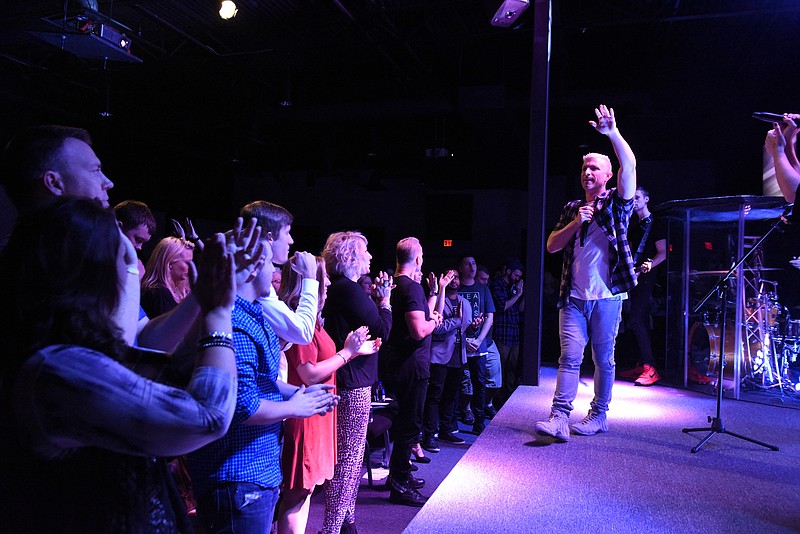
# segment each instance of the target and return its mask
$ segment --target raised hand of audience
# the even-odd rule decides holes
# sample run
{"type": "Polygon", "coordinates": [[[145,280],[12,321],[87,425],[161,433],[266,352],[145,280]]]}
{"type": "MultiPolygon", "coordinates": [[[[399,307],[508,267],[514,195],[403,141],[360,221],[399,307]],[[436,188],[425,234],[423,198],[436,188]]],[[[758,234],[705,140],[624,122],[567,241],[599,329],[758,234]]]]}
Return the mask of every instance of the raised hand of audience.
{"type": "Polygon", "coordinates": [[[203,311],[208,311],[215,308],[224,308],[231,311],[235,303],[236,289],[234,255],[226,250],[226,240],[224,234],[218,233],[208,238],[204,254],[199,256],[197,268],[193,262],[189,262],[190,280],[193,284],[192,293],[203,311]]]}
{"type": "Polygon", "coordinates": [[[308,252],[296,252],[290,262],[291,268],[302,277],[306,279],[316,279],[316,272],[317,268],[316,259],[314,255],[308,252]]]}
{"type": "Polygon", "coordinates": [[[204,244],[197,234],[189,217],[185,217],[185,227],[181,225],[181,223],[175,219],[171,219],[171,220],[176,236],[188,241],[193,242],[201,253],[204,249],[204,244]]]}
{"type": "Polygon", "coordinates": [[[380,271],[378,275],[374,280],[374,297],[381,303],[389,304],[392,288],[396,287],[393,283],[393,278],[383,271],[380,271]]]}
{"type": "Polygon", "coordinates": [[[265,244],[260,240],[261,228],[256,225],[256,219],[252,218],[243,229],[243,220],[240,216],[236,221],[233,229],[225,233],[227,252],[233,255],[235,266],[235,278],[238,287],[248,282],[257,275],[265,260],[265,244]]]}

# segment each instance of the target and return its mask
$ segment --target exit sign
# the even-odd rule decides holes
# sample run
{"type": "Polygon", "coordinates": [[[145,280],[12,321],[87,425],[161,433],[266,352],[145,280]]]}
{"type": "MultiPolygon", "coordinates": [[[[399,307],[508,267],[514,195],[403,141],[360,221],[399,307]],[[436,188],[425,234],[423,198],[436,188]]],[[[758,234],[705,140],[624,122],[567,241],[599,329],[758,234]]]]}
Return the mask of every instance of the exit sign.
{"type": "Polygon", "coordinates": [[[443,246],[446,247],[452,247],[453,245],[453,243],[451,239],[447,239],[443,240],[443,246]]]}

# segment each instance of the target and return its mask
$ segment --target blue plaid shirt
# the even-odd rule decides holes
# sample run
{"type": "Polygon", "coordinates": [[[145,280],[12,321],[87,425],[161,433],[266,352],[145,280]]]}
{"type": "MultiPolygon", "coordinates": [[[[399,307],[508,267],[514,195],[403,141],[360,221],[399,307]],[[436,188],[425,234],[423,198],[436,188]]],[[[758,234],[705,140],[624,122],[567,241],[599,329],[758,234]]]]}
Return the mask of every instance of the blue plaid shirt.
{"type": "MultiPolygon", "coordinates": [[[[614,295],[629,291],[636,285],[636,277],[630,248],[627,238],[627,229],[633,209],[633,199],[625,200],[621,198],[616,188],[612,188],[600,202],[595,213],[595,220],[608,239],[609,243],[609,266],[611,282],[611,291],[614,295]]],[[[569,298],[572,282],[572,267],[574,256],[574,243],[578,233],[576,233],[563,250],[562,272],[558,308],[564,308],[569,298]]],[[[576,218],[579,208],[586,202],[582,200],[574,200],[565,205],[554,231],[560,230],[576,218]]]]}
{"type": "Polygon", "coordinates": [[[516,346],[520,344],[520,297],[512,306],[505,310],[506,301],[513,296],[511,292],[512,285],[507,282],[504,278],[499,278],[492,281],[489,285],[496,310],[494,315],[493,330],[493,338],[506,346],[516,346]]]}
{"type": "Polygon", "coordinates": [[[195,493],[200,496],[227,482],[251,482],[266,488],[278,487],[282,480],[280,464],[280,422],[267,425],[248,425],[243,423],[256,412],[262,399],[278,402],[283,400],[277,384],[280,354],[279,340],[265,320],[261,305],[247,301],[237,296],[232,319],[238,378],[237,402],[231,427],[224,437],[189,455],[188,464],[195,493]]]}

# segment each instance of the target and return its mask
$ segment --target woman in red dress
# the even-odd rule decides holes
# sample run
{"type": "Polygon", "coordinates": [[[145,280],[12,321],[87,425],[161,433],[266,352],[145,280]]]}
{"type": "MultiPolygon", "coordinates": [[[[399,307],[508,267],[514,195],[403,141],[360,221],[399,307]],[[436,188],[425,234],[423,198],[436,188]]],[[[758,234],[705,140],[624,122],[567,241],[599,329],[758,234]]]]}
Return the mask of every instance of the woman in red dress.
{"type": "MultiPolygon", "coordinates": [[[[336,458],[336,413],[325,416],[315,416],[305,419],[287,419],[284,424],[285,433],[282,458],[283,482],[277,520],[279,533],[305,533],[311,498],[315,486],[332,477],[336,458]]],[[[368,327],[362,326],[349,334],[342,349],[337,352],[334,342],[322,327],[319,316],[311,344],[302,346],[294,345],[285,350],[288,364],[288,383],[299,386],[322,383],[335,385],[336,371],[354,357],[374,353],[379,349],[380,340],[368,340],[368,327]]],[[[279,298],[292,308],[297,306],[301,288],[301,278],[292,268],[293,262],[289,261],[284,265],[280,289],[278,293],[279,298]]],[[[317,278],[320,287],[319,310],[324,306],[329,281],[323,259],[317,257],[317,278]]]]}

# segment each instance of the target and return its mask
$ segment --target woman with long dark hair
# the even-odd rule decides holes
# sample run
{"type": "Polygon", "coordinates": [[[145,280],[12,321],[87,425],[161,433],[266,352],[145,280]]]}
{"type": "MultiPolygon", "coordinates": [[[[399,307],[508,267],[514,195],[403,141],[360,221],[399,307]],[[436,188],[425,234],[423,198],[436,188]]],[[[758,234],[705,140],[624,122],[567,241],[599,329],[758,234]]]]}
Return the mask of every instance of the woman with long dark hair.
{"type": "Polygon", "coordinates": [[[236,401],[236,368],[230,333],[235,291],[234,252],[244,264],[252,264],[259,252],[253,249],[259,233],[251,224],[238,240],[218,234],[208,242],[194,292],[203,314],[200,322],[205,333],[197,348],[197,365],[185,390],[153,381],[132,370],[134,350],[125,344],[115,316],[126,277],[138,276],[136,266],[124,264],[133,246],[119,231],[113,214],[91,199],[58,197],[43,207],[20,218],[2,260],[2,315],[0,341],[3,356],[2,397],[2,463],[4,527],[5,532],[179,532],[192,530],[163,458],[188,453],[226,434],[236,401]]]}

